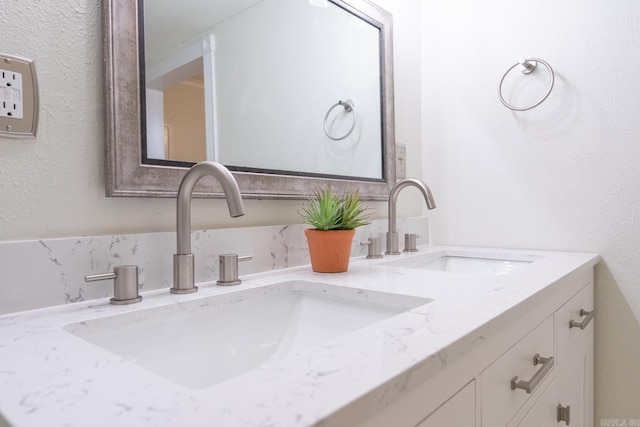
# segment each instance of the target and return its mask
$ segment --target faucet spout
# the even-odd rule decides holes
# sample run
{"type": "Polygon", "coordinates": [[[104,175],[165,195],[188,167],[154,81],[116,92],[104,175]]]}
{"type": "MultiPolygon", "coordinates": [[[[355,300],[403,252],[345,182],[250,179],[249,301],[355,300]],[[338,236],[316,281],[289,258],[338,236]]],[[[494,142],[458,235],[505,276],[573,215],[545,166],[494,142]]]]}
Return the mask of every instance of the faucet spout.
{"type": "Polygon", "coordinates": [[[387,244],[387,249],[385,254],[395,255],[400,254],[399,249],[397,226],[397,199],[400,192],[405,188],[411,186],[418,188],[424,197],[427,207],[430,210],[435,209],[436,205],[432,194],[428,186],[421,180],[414,178],[408,178],[397,182],[392,189],[389,195],[388,210],[388,221],[387,244]]]}
{"type": "Polygon", "coordinates": [[[229,170],[220,163],[204,161],[194,165],[185,175],[180,185],[177,197],[177,252],[174,256],[174,284],[170,292],[179,294],[196,292],[197,288],[194,284],[194,263],[191,251],[191,201],[194,188],[197,183],[202,177],[210,175],[216,178],[220,183],[224,192],[230,216],[235,217],[244,215],[244,208],[239,188],[237,182],[229,170]]]}

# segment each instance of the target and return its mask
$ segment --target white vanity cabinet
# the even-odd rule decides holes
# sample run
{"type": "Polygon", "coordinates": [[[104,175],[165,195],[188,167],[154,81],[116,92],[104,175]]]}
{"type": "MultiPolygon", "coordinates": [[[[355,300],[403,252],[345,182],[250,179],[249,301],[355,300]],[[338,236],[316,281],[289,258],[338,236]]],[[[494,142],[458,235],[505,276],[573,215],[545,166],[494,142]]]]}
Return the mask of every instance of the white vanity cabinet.
{"type": "Polygon", "coordinates": [[[558,370],[558,374],[524,418],[517,427],[552,427],[569,425],[574,426],[593,426],[593,418],[593,327],[589,327],[572,352],[571,357],[567,358],[564,368],[558,370]]]}
{"type": "Polygon", "coordinates": [[[515,387],[517,383],[522,387],[527,387],[530,392],[535,392],[541,383],[550,373],[554,366],[554,331],[553,316],[551,315],[506,352],[482,373],[482,426],[505,426],[530,397],[531,393],[524,389],[515,387]],[[539,361],[543,359],[544,363],[539,361]]]}
{"type": "Polygon", "coordinates": [[[594,373],[593,356],[594,327],[589,313],[585,316],[579,316],[581,311],[593,311],[593,286],[588,286],[569,302],[565,308],[556,313],[557,349],[559,354],[561,349],[567,350],[565,355],[560,355],[559,363],[555,378],[518,425],[518,427],[552,427],[569,425],[574,426],[593,426],[593,377],[594,373]],[[572,345],[568,348],[562,340],[570,337],[572,345]],[[572,312],[574,316],[565,316],[572,312]]]}
{"type": "Polygon", "coordinates": [[[549,297],[536,299],[535,303],[525,304],[525,309],[515,322],[504,321],[502,329],[491,338],[445,369],[432,379],[417,387],[404,398],[374,416],[362,425],[369,427],[389,425],[414,427],[457,427],[461,426],[496,427],[592,426],[593,420],[593,269],[564,283],[549,297]]]}

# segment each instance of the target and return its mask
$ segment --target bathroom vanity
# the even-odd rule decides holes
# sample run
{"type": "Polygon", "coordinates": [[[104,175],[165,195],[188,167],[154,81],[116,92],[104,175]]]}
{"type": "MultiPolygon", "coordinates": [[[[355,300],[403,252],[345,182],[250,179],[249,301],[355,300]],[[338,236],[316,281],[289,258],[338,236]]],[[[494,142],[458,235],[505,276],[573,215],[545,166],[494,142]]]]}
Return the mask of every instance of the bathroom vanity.
{"type": "Polygon", "coordinates": [[[142,303],[125,306],[112,306],[104,299],[0,316],[0,425],[25,426],[212,426],[520,426],[593,425],[593,270],[600,256],[583,253],[421,246],[419,252],[375,259],[354,258],[347,273],[333,274],[314,273],[306,266],[244,276],[240,286],[220,287],[213,282],[199,283],[198,293],[176,296],[163,289],[144,292],[142,303]]]}

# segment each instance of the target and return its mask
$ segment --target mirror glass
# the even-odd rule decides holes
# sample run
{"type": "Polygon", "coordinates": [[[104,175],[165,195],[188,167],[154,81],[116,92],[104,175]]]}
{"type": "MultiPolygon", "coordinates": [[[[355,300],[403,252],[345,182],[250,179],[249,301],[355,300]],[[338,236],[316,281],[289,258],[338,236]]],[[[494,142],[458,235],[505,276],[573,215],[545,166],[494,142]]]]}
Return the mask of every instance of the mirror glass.
{"type": "Polygon", "coordinates": [[[258,169],[282,172],[322,174],[382,179],[382,150],[380,29],[358,16],[329,1],[313,4],[306,0],[183,0],[178,9],[174,0],[144,0],[144,43],[145,47],[147,158],[193,162],[208,160],[218,161],[235,170],[258,169]]]}
{"type": "MultiPolygon", "coordinates": [[[[328,184],[337,188],[357,185],[364,199],[385,199],[395,179],[390,15],[364,0],[184,0],[178,4],[168,0],[139,0],[133,8],[130,0],[110,0],[105,9],[105,42],[107,109],[107,195],[172,196],[186,167],[203,160],[219,161],[233,171],[246,197],[297,198],[308,196],[316,184],[328,184]],[[136,65],[137,76],[124,79],[138,87],[138,98],[123,90],[122,77],[136,65]],[[135,124],[136,135],[123,134],[135,124]],[[126,116],[135,108],[136,117],[126,116]],[[251,188],[243,190],[242,182],[251,188]]],[[[215,183],[202,191],[215,197],[221,195],[215,183]]]]}

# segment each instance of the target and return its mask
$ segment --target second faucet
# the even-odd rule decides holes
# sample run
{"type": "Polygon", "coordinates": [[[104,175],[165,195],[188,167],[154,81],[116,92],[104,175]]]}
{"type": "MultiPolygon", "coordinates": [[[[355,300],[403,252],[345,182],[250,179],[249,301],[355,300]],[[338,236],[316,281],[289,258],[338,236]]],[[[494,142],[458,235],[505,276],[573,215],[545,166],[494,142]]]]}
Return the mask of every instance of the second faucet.
{"type": "Polygon", "coordinates": [[[396,206],[398,195],[402,189],[411,186],[418,188],[423,195],[428,209],[431,210],[436,207],[434,199],[430,190],[424,182],[418,179],[412,178],[408,178],[397,182],[392,189],[389,195],[388,210],[388,217],[387,248],[385,254],[392,255],[400,254],[397,229],[397,219],[396,206]]]}

